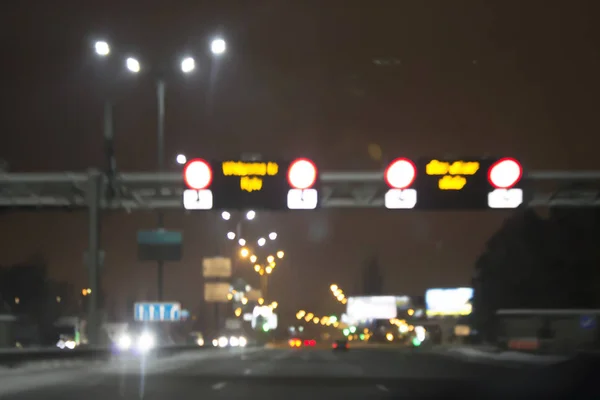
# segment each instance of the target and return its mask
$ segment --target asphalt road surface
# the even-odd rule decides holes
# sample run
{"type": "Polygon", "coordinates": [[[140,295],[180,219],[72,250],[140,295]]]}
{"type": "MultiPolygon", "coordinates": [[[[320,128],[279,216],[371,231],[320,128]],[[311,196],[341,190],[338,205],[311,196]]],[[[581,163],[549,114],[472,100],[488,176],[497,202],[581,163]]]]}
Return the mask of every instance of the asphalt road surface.
{"type": "Polygon", "coordinates": [[[486,383],[493,381],[500,387],[507,387],[520,376],[536,372],[533,366],[501,365],[471,361],[436,352],[417,350],[352,349],[345,353],[335,353],[328,349],[250,349],[212,349],[181,354],[166,358],[142,361],[137,359],[123,360],[85,365],[57,365],[52,368],[41,369],[29,368],[0,371],[0,398],[17,400],[122,399],[280,399],[357,399],[438,397],[443,398],[480,396],[485,388],[489,399],[494,389],[486,383]]]}

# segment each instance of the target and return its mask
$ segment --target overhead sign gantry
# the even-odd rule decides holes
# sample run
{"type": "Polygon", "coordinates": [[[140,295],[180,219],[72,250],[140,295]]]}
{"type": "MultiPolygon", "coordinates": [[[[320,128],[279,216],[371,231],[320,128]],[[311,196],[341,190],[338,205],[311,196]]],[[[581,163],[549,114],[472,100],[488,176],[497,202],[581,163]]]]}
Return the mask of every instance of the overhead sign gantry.
{"type": "MultiPolygon", "coordinates": [[[[414,162],[408,158],[400,157],[392,161],[383,172],[383,180],[387,186],[383,204],[388,209],[403,210],[476,210],[517,208],[524,203],[523,169],[520,162],[513,158],[482,158],[468,157],[456,159],[442,158],[422,158],[414,162]]],[[[236,209],[298,210],[316,209],[322,205],[321,182],[317,167],[313,161],[301,157],[291,162],[279,161],[251,161],[231,160],[210,162],[200,158],[189,160],[182,171],[185,188],[183,192],[183,207],[189,210],[236,209]]]]}

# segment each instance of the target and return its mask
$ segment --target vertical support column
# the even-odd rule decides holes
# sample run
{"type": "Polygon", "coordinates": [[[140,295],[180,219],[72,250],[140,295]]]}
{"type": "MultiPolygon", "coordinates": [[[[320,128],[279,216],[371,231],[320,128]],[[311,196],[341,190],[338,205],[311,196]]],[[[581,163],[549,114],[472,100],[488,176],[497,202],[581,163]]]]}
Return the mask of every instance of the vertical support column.
{"type": "Polygon", "coordinates": [[[98,300],[100,293],[99,277],[100,259],[100,207],[102,174],[97,170],[90,170],[86,194],[86,199],[88,207],[88,242],[87,261],[89,285],[91,292],[88,305],[88,314],[87,329],[88,343],[92,346],[99,345],[100,335],[100,317],[98,309],[98,300]]]}
{"type": "MultiPolygon", "coordinates": [[[[158,113],[157,118],[157,146],[158,168],[159,172],[164,172],[164,130],[165,108],[165,83],[162,79],[158,79],[156,84],[158,113]]],[[[164,260],[157,260],[157,298],[159,302],[163,301],[163,284],[164,260]]],[[[157,223],[159,229],[164,228],[164,215],[162,210],[158,210],[157,223]]]]}

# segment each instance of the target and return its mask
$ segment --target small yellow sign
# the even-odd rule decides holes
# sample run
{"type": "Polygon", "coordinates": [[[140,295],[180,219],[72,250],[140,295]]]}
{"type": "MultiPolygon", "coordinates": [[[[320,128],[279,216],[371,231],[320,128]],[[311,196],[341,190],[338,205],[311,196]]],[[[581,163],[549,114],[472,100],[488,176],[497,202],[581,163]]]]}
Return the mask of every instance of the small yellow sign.
{"type": "Polygon", "coordinates": [[[273,176],[278,174],[279,170],[279,165],[274,162],[253,162],[231,161],[226,161],[222,163],[223,176],[240,176],[240,189],[247,192],[260,191],[263,186],[263,176],[273,176]]]}
{"type": "Polygon", "coordinates": [[[444,162],[436,160],[433,160],[428,163],[426,167],[426,171],[427,175],[474,175],[478,171],[480,166],[479,162],[474,161],[474,162],[457,161],[451,162],[444,162]]]}
{"type": "Polygon", "coordinates": [[[437,183],[440,190],[462,190],[467,182],[465,175],[470,176],[475,175],[481,166],[478,161],[460,161],[448,162],[436,160],[431,160],[426,166],[426,174],[432,176],[442,176],[437,183]]]}

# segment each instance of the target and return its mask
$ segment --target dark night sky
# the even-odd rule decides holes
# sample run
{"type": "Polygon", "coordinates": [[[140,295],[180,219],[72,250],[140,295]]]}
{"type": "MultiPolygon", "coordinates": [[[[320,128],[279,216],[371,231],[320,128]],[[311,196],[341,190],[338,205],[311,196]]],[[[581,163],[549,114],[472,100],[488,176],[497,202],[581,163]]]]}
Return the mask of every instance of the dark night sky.
{"type": "MultiPolygon", "coordinates": [[[[380,144],[385,157],[493,154],[519,156],[530,169],[597,169],[598,123],[596,113],[600,65],[594,25],[594,1],[341,1],[179,1],[97,2],[28,0],[4,6],[0,22],[3,57],[3,111],[0,156],[8,161],[12,171],[78,170],[103,165],[102,102],[108,94],[117,99],[117,157],[120,170],[147,171],[156,168],[156,105],[152,80],[146,75],[131,78],[117,65],[118,55],[137,54],[145,64],[172,66],[185,51],[199,57],[199,71],[194,77],[169,76],[166,117],[167,157],[172,161],[178,152],[210,158],[252,151],[283,157],[310,155],[322,169],[378,169],[367,153],[369,143],[380,144]],[[222,34],[228,41],[229,53],[217,63],[208,58],[208,42],[214,34],[222,34]],[[104,65],[93,55],[91,45],[96,38],[106,38],[113,46],[115,57],[104,65]],[[400,66],[389,68],[374,65],[374,57],[400,59],[400,66]]],[[[284,311],[295,312],[299,307],[325,312],[340,310],[327,290],[333,281],[350,291],[359,277],[360,262],[370,249],[380,253],[388,292],[420,294],[429,286],[468,285],[474,260],[507,213],[391,213],[384,210],[321,210],[307,218],[292,214],[259,214],[257,233],[276,229],[290,260],[273,274],[272,293],[284,311]]],[[[82,252],[86,246],[85,214],[3,214],[0,226],[1,264],[21,261],[38,251],[48,258],[53,276],[85,286],[82,252]]],[[[154,215],[142,213],[108,215],[104,221],[103,246],[106,250],[105,284],[116,301],[123,302],[127,292],[154,294],[154,265],[136,263],[135,232],[154,225],[154,215]]],[[[215,249],[215,216],[173,212],[167,215],[167,227],[185,230],[185,260],[167,267],[165,294],[188,305],[199,303],[202,256],[215,249]]]]}

